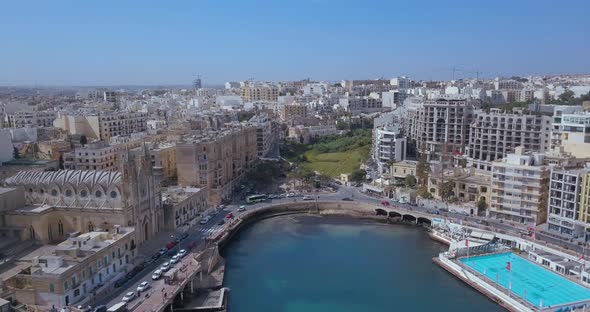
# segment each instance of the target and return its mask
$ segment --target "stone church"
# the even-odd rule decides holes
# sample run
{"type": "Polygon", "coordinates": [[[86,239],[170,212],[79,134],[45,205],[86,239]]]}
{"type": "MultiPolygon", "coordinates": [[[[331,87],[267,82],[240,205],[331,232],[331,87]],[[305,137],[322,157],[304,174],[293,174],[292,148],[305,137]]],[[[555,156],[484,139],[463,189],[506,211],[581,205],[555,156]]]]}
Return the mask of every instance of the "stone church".
{"type": "Polygon", "coordinates": [[[76,170],[40,171],[22,171],[6,180],[6,187],[15,189],[25,197],[24,207],[17,207],[12,210],[4,211],[3,223],[21,228],[20,235],[22,239],[31,239],[44,243],[61,242],[71,233],[79,232],[83,233],[99,229],[109,230],[116,225],[135,227],[137,245],[157,234],[164,224],[160,188],[161,171],[152,167],[148,151],[144,147],[131,151],[124,151],[120,158],[120,171],[76,170]]]}

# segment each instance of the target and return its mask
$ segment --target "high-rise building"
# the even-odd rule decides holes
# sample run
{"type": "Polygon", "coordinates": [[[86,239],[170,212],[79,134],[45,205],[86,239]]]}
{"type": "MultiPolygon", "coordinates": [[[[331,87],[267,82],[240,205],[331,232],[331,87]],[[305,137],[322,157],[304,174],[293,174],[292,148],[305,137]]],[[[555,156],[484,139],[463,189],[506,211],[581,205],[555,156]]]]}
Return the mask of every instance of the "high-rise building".
{"type": "Polygon", "coordinates": [[[241,89],[241,96],[243,100],[249,102],[258,101],[262,101],[277,102],[279,94],[279,90],[278,86],[272,84],[266,83],[259,83],[251,82],[244,85],[241,89]]]}
{"type": "Polygon", "coordinates": [[[554,148],[562,146],[566,152],[568,152],[577,157],[590,157],[590,112],[568,113],[564,113],[560,110],[556,110],[553,117],[553,130],[551,139],[552,147],[554,148]]]}
{"type": "Polygon", "coordinates": [[[488,113],[481,110],[476,110],[474,120],[471,124],[469,131],[469,140],[466,149],[466,155],[471,165],[478,169],[490,171],[492,162],[502,158],[508,153],[512,153],[517,146],[522,146],[526,151],[541,152],[548,151],[550,146],[550,117],[538,115],[514,114],[502,114],[498,109],[493,109],[488,113]]]}
{"type": "Polygon", "coordinates": [[[176,145],[178,184],[182,186],[191,186],[207,189],[209,204],[219,204],[223,201],[230,199],[234,191],[239,185],[240,180],[247,171],[253,167],[257,159],[256,127],[239,125],[239,126],[216,131],[212,131],[196,136],[187,137],[181,142],[176,145]]]}
{"type": "Polygon", "coordinates": [[[419,151],[424,151],[427,155],[428,161],[439,161],[450,158],[454,155],[460,155],[465,153],[465,148],[469,139],[469,127],[473,121],[474,115],[474,110],[479,106],[479,102],[465,99],[444,98],[440,98],[435,100],[429,100],[422,103],[418,103],[408,108],[409,120],[405,125],[406,131],[419,151]]]}
{"type": "Polygon", "coordinates": [[[524,147],[516,147],[514,153],[492,163],[492,188],[491,204],[489,208],[489,216],[493,218],[534,226],[545,222],[547,217],[547,191],[549,180],[549,167],[543,164],[544,155],[539,153],[525,153],[524,147]]]}
{"type": "Polygon", "coordinates": [[[200,77],[196,78],[193,82],[193,86],[195,90],[196,89],[197,90],[202,88],[202,81],[200,77]]]}
{"type": "Polygon", "coordinates": [[[584,176],[589,174],[590,170],[580,169],[576,169],[552,168],[549,188],[548,215],[548,229],[571,237],[576,237],[583,236],[585,230],[584,225],[578,222],[579,218],[581,200],[580,196],[582,191],[582,180],[584,176]]]}
{"type": "Polygon", "coordinates": [[[581,175],[580,189],[579,198],[578,211],[577,215],[578,217],[578,221],[585,227],[584,236],[586,241],[590,240],[590,172],[586,172],[581,175]]]}
{"type": "Polygon", "coordinates": [[[388,172],[390,167],[391,162],[397,162],[405,160],[406,156],[406,138],[403,136],[399,127],[391,124],[375,128],[373,131],[373,145],[372,158],[377,164],[380,173],[388,172]]]}

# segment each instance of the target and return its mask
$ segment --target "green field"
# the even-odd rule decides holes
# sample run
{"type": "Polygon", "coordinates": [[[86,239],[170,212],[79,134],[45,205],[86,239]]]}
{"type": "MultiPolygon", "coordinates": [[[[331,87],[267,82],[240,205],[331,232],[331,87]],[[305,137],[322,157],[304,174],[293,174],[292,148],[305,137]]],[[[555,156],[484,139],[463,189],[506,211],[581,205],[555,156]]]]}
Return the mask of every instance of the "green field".
{"type": "Polygon", "coordinates": [[[312,150],[305,152],[305,156],[307,157],[307,162],[301,163],[300,168],[316,171],[323,175],[334,177],[338,176],[342,173],[351,173],[355,170],[359,169],[360,164],[368,158],[370,146],[364,146],[344,152],[322,153],[312,150]]]}

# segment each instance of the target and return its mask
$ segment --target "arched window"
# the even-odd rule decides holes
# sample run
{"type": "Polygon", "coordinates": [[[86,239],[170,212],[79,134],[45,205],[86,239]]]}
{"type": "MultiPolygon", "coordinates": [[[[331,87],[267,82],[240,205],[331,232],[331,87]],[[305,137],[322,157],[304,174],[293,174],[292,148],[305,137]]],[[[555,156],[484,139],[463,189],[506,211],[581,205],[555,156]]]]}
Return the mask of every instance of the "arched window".
{"type": "Polygon", "coordinates": [[[35,240],[36,236],[35,238],[35,232],[33,227],[32,224],[29,228],[29,235],[30,239],[35,240]]]}
{"type": "Polygon", "coordinates": [[[90,232],[94,231],[94,226],[92,222],[89,222],[88,225],[88,231],[90,232]]]}
{"type": "Polygon", "coordinates": [[[83,199],[84,198],[88,196],[88,192],[86,190],[82,190],[80,191],[80,195],[83,199]]]}
{"type": "Polygon", "coordinates": [[[115,191],[111,191],[110,194],[111,198],[115,199],[117,196],[117,192],[115,191]]]}
{"type": "Polygon", "coordinates": [[[65,192],[65,196],[67,197],[71,197],[73,193],[72,192],[70,189],[67,189],[65,192]]]}
{"type": "Polygon", "coordinates": [[[61,220],[59,220],[58,223],[58,232],[60,236],[63,235],[64,235],[64,228],[63,224],[61,220]]]}
{"type": "Polygon", "coordinates": [[[98,189],[95,193],[95,197],[100,198],[102,196],[102,192],[99,190],[98,189]]]}

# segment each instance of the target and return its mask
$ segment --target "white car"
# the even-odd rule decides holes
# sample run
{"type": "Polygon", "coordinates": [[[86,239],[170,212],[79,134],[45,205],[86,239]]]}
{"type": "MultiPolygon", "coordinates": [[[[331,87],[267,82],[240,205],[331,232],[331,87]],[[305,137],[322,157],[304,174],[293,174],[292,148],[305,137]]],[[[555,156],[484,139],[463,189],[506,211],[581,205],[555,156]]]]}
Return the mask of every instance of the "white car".
{"type": "Polygon", "coordinates": [[[293,192],[289,193],[288,192],[287,197],[296,197],[297,195],[293,192]]]}
{"type": "Polygon", "coordinates": [[[142,282],[142,283],[138,285],[137,290],[139,292],[145,291],[150,288],[150,284],[146,281],[142,282]]]}
{"type": "Polygon", "coordinates": [[[208,223],[211,217],[210,216],[206,216],[202,218],[200,222],[201,225],[204,225],[208,223]]]}
{"type": "Polygon", "coordinates": [[[304,195],[303,200],[308,201],[309,200],[313,200],[313,198],[309,196],[305,196],[304,195]]]}
{"type": "Polygon", "coordinates": [[[127,293],[126,293],[124,297],[122,299],[123,302],[129,302],[133,300],[134,298],[135,300],[136,294],[133,292],[129,292],[127,293]]]}
{"type": "Polygon", "coordinates": [[[180,259],[180,258],[178,254],[174,256],[173,256],[170,261],[172,264],[176,264],[180,259]]]}
{"type": "Polygon", "coordinates": [[[166,271],[170,270],[171,266],[169,262],[165,262],[161,267],[160,270],[164,272],[168,272],[166,271]]]}
{"type": "Polygon", "coordinates": [[[246,207],[243,205],[241,205],[237,210],[238,212],[242,212],[246,210],[246,207]]]}
{"type": "Polygon", "coordinates": [[[181,249],[178,254],[179,257],[181,258],[185,256],[186,256],[187,252],[185,249],[181,249]]]}
{"type": "Polygon", "coordinates": [[[155,271],[154,272],[152,275],[152,280],[159,280],[157,279],[161,278],[162,274],[162,270],[160,269],[159,269],[155,271]]]}

